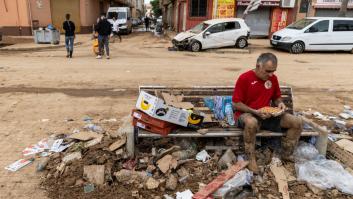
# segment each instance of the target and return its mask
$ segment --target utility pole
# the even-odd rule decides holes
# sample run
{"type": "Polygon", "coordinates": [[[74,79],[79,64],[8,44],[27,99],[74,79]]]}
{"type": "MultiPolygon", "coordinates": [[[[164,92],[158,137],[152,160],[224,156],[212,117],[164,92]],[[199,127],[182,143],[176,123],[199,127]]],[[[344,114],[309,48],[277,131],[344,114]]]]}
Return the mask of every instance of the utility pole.
{"type": "Polygon", "coordinates": [[[349,0],[342,0],[341,2],[341,6],[339,12],[337,16],[340,17],[346,17],[347,9],[349,0]]]}

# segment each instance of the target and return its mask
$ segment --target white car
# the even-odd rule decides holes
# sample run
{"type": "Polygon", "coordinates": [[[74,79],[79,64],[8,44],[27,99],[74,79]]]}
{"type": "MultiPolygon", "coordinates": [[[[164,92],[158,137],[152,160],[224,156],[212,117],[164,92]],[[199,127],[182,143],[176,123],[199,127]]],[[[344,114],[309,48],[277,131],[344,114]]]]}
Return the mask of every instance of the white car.
{"type": "Polygon", "coordinates": [[[305,18],[294,23],[281,30],[274,33],[272,37],[270,42],[273,47],[287,50],[292,53],[296,54],[304,52],[305,50],[310,51],[353,51],[353,18],[325,17],[308,17],[310,18],[305,18]]]}
{"type": "Polygon", "coordinates": [[[113,17],[116,17],[119,24],[119,32],[126,34],[130,34],[132,31],[132,21],[130,9],[129,7],[109,7],[107,14],[107,18],[110,23],[113,24],[113,17]]]}
{"type": "Polygon", "coordinates": [[[205,49],[216,48],[230,46],[235,46],[238,48],[245,48],[248,44],[248,38],[250,34],[250,28],[246,24],[243,19],[235,18],[226,18],[222,19],[214,19],[202,22],[191,29],[185,32],[180,33],[173,38],[172,42],[175,48],[180,49],[188,49],[194,52],[199,51],[205,49]]]}

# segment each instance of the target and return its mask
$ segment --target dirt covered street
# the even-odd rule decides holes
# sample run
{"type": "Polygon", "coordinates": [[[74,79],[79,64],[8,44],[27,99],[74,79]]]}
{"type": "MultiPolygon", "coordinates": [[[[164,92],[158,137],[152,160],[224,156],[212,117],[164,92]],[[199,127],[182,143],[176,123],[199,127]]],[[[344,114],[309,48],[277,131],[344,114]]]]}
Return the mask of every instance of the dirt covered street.
{"type": "Polygon", "coordinates": [[[295,110],[306,110],[311,108],[322,113],[336,115],[342,111],[344,105],[353,105],[353,55],[348,53],[307,53],[296,55],[271,49],[268,40],[250,40],[250,54],[227,52],[220,53],[214,52],[203,52],[197,53],[168,51],[167,47],[171,46],[169,37],[159,38],[149,33],[138,32],[128,36],[124,36],[122,43],[111,43],[111,59],[96,60],[92,52],[90,35],[79,35],[80,40],[87,41],[74,48],[74,59],[66,59],[65,48],[35,51],[6,52],[0,51],[0,139],[0,198],[47,198],[46,192],[39,186],[40,174],[36,173],[34,163],[16,172],[9,172],[3,168],[21,158],[22,149],[52,134],[69,133],[84,125],[83,118],[89,115],[94,121],[105,123],[109,131],[117,131],[118,123],[109,122],[111,118],[119,119],[130,113],[135,104],[138,94],[138,85],[194,86],[211,85],[234,85],[235,80],[239,74],[254,67],[258,55],[263,52],[272,52],[276,54],[279,60],[279,67],[276,73],[282,85],[288,85],[293,87],[295,110]]]}

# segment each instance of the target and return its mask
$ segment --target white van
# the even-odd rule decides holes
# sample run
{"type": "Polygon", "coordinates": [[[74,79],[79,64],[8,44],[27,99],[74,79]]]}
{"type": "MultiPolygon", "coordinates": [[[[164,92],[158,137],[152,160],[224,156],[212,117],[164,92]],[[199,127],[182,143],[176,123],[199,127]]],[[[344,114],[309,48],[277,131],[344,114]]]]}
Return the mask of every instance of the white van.
{"type": "Polygon", "coordinates": [[[300,20],[292,24],[281,30],[274,33],[272,37],[270,42],[273,47],[288,50],[292,53],[296,54],[304,52],[305,50],[310,51],[353,51],[353,18],[325,17],[308,17],[300,20]]]}
{"type": "Polygon", "coordinates": [[[235,18],[225,18],[223,19],[214,19],[203,22],[197,25],[193,28],[185,32],[180,33],[173,38],[172,42],[175,48],[180,49],[188,49],[192,51],[199,51],[204,49],[224,47],[227,46],[234,46],[240,48],[245,48],[248,44],[247,40],[250,34],[250,29],[246,24],[243,19],[235,18]]]}
{"type": "Polygon", "coordinates": [[[127,34],[130,34],[132,31],[132,27],[131,12],[129,7],[110,7],[108,10],[107,14],[107,18],[110,23],[113,24],[113,17],[116,17],[118,21],[119,25],[119,32],[127,34]]]}

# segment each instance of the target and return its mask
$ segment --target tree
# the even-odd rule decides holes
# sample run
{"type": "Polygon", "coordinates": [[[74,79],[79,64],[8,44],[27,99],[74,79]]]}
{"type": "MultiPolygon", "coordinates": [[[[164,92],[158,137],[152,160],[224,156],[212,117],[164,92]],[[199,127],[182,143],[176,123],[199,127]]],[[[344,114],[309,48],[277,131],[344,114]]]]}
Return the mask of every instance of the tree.
{"type": "Polygon", "coordinates": [[[350,0],[342,0],[340,9],[338,15],[338,17],[346,17],[347,8],[348,6],[348,1],[350,0]]]}
{"type": "Polygon", "coordinates": [[[149,3],[151,3],[152,9],[153,12],[156,18],[157,18],[162,15],[162,8],[161,10],[159,0],[153,0],[149,3]]]}

